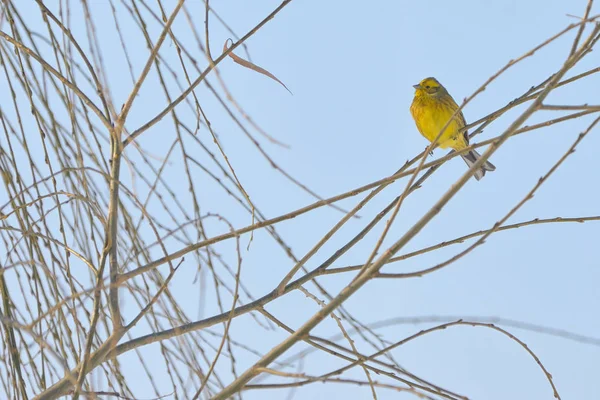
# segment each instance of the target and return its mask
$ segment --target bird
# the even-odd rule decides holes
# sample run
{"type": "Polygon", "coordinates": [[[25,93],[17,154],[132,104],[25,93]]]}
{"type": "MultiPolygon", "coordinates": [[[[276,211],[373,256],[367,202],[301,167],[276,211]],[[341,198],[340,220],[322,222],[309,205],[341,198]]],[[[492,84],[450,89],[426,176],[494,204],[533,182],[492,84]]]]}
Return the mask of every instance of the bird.
{"type": "MultiPolygon", "coordinates": [[[[432,143],[436,138],[455,112],[459,107],[453,98],[439,81],[433,77],[424,78],[419,84],[413,85],[415,92],[413,101],[410,107],[410,112],[421,135],[432,143]]],[[[461,132],[459,131],[466,126],[465,118],[462,112],[458,112],[438,139],[437,144],[441,149],[450,148],[459,151],[469,146],[469,137],[467,131],[461,132]]],[[[483,178],[486,172],[497,169],[492,163],[486,161],[479,169],[475,171],[474,176],[478,181],[483,178]]],[[[469,168],[482,156],[477,151],[472,150],[461,155],[469,168]]]]}

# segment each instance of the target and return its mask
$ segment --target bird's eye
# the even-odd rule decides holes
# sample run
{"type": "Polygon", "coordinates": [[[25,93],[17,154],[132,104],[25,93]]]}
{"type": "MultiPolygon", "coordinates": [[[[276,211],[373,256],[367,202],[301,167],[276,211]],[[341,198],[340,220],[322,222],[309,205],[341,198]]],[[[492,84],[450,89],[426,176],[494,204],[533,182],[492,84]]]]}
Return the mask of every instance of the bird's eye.
{"type": "Polygon", "coordinates": [[[428,85],[425,87],[428,89],[430,89],[430,86],[428,85]]]}

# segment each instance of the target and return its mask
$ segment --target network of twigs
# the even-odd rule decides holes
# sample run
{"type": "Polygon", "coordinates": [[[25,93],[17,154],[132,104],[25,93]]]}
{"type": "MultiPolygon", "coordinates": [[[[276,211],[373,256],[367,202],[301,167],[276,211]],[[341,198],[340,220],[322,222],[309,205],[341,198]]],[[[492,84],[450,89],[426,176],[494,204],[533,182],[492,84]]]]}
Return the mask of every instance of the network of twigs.
{"type": "Polygon", "coordinates": [[[176,398],[229,398],[247,390],[265,390],[319,383],[370,385],[374,399],[379,386],[430,399],[462,399],[466,397],[411,373],[393,360],[391,350],[427,333],[459,325],[476,326],[497,331],[524,348],[544,373],[556,397],[560,397],[549,372],[530,348],[504,328],[515,326],[599,344],[593,339],[515,321],[475,318],[433,318],[416,321],[390,320],[394,323],[427,322],[434,325],[402,340],[387,341],[344,309],[344,302],[371,279],[418,277],[447,266],[479,246],[493,233],[534,224],[599,220],[600,216],[541,219],[505,224],[573,151],[599,121],[599,105],[572,106],[544,104],[549,92],[600,72],[599,67],[574,76],[568,72],[594,48],[600,38],[598,16],[590,15],[592,0],[588,2],[584,16],[530,51],[509,62],[463,102],[461,108],[506,70],[566,34],[575,36],[562,66],[505,106],[467,126],[472,137],[509,110],[522,105],[520,113],[501,135],[476,143],[470,148],[487,147],[481,160],[454,183],[427,213],[388,248],[381,246],[404,201],[446,161],[461,154],[454,152],[430,162],[427,158],[435,143],[392,175],[324,200],[280,168],[259,143],[278,141],[261,130],[229,92],[218,65],[246,47],[244,42],[283,10],[292,0],[284,1],[245,35],[239,38],[206,1],[193,3],[151,1],[59,2],[51,7],[41,0],[28,3],[3,1],[0,57],[7,94],[0,105],[1,138],[0,164],[5,192],[0,197],[1,246],[0,285],[1,304],[0,397],[14,399],[44,399],[113,396],[124,399],[136,397],[132,380],[123,370],[118,357],[129,352],[139,367],[137,381],[152,387],[157,397],[163,396],[156,377],[170,380],[176,398]],[[397,255],[470,179],[474,170],[511,137],[589,115],[594,119],[568,150],[513,209],[490,228],[406,254],[397,255]],[[315,203],[268,220],[240,182],[216,131],[203,107],[207,101],[218,103],[269,164],[293,183],[315,197],[315,203]],[[277,287],[255,299],[240,279],[243,245],[239,237],[263,228],[291,260],[291,266],[277,287]],[[277,224],[363,193],[368,193],[349,211],[343,211],[338,223],[303,256],[297,256],[277,232],[277,224]],[[364,228],[314,270],[304,266],[338,230],[389,184],[405,179],[404,190],[385,209],[364,223],[364,228]],[[170,285],[185,257],[203,273],[204,302],[213,304],[220,313],[197,319],[184,309],[185,296],[172,291],[170,285]],[[102,51],[106,47],[96,14],[101,7],[122,41],[111,45],[129,67],[124,73],[131,87],[124,105],[114,105],[110,75],[102,51]],[[263,353],[228,333],[232,319],[249,313],[260,326],[268,325],[286,331],[286,338],[263,353]],[[265,308],[270,302],[299,290],[321,308],[298,329],[287,326],[265,308]],[[382,266],[472,239],[472,244],[449,260],[424,270],[394,274],[380,272],[382,266]],[[208,209],[200,203],[207,190],[199,189],[198,175],[215,191],[227,195],[253,223],[241,228],[233,225],[224,209],[208,209]],[[362,265],[334,266],[335,262],[387,216],[387,220],[374,249],[362,265]],[[148,79],[156,80],[166,105],[162,110],[143,112],[141,124],[129,118],[148,79]],[[317,350],[344,361],[344,366],[326,373],[290,372],[317,350]],[[353,275],[349,284],[339,293],[329,293],[316,278],[330,274],[353,275]],[[209,49],[209,34],[215,26],[230,32],[234,42],[220,52],[209,49]],[[310,333],[321,321],[332,316],[340,330],[339,337],[323,338],[310,333]],[[561,116],[525,127],[528,118],[540,109],[563,111],[561,116]],[[165,151],[158,157],[144,147],[141,139],[152,131],[165,151]],[[235,361],[238,352],[251,353],[257,362],[241,371],[235,361]],[[160,344],[161,366],[149,361],[145,345],[160,344]],[[125,24],[139,30],[147,42],[135,43],[123,33],[125,24]],[[278,358],[301,341],[310,347],[283,361],[278,358]],[[355,336],[369,343],[376,351],[369,355],[356,349],[355,336]],[[167,170],[175,170],[186,184],[178,186],[164,177],[167,170]],[[364,371],[364,380],[345,378],[344,372],[354,368],[364,371]],[[211,236],[218,226],[227,233],[211,236]],[[272,384],[271,375],[285,380],[272,384]],[[73,31],[75,20],[84,21],[73,31]]]}

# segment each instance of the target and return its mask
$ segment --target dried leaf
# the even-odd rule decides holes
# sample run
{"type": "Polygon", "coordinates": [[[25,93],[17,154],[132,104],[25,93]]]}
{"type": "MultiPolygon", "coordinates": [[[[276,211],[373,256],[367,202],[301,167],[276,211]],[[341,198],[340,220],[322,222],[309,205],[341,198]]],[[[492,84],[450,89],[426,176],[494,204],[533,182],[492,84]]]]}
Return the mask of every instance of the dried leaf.
{"type": "MultiPolygon", "coordinates": [[[[291,94],[293,94],[287,87],[287,86],[276,77],[268,71],[263,68],[252,63],[246,60],[245,60],[231,52],[229,55],[233,60],[235,62],[245,67],[255,71],[268,77],[274,80],[280,84],[291,94]]],[[[229,42],[233,40],[227,39],[224,45],[223,51],[225,52],[229,46],[229,42]]]]}

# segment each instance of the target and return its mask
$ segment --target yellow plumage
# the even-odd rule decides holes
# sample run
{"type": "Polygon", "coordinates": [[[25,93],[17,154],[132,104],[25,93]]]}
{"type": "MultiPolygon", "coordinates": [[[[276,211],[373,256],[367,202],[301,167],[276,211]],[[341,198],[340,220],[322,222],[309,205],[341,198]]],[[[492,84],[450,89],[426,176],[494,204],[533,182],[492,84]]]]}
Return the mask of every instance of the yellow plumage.
{"type": "MultiPolygon", "coordinates": [[[[459,107],[444,87],[434,78],[427,78],[414,86],[416,90],[410,111],[420,133],[431,142],[435,140],[459,107]]],[[[440,148],[451,148],[458,151],[466,148],[469,144],[467,131],[460,133],[460,129],[464,128],[466,123],[462,112],[458,112],[438,139],[437,143],[440,148]]],[[[478,180],[484,176],[486,171],[492,171],[496,169],[490,162],[485,162],[480,169],[476,171],[474,176],[478,180]]],[[[469,168],[480,156],[474,149],[462,156],[469,168]]]]}

